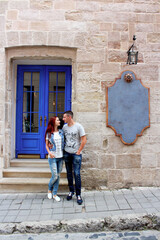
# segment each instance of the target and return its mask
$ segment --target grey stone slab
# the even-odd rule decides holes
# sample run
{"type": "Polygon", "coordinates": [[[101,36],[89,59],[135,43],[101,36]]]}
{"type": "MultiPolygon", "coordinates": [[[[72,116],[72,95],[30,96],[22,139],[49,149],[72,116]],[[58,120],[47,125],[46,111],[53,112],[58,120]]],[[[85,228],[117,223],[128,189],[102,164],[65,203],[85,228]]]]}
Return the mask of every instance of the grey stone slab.
{"type": "Polygon", "coordinates": [[[42,198],[40,199],[33,199],[32,204],[42,204],[43,200],[42,198]]]}
{"type": "Polygon", "coordinates": [[[20,210],[18,216],[28,216],[30,214],[30,210],[20,210]]]}
{"type": "Polygon", "coordinates": [[[7,210],[2,210],[4,211],[0,211],[0,216],[6,216],[8,212],[7,210]]]}
{"type": "Polygon", "coordinates": [[[7,216],[17,216],[19,214],[19,210],[9,210],[7,214],[7,216]]]}
{"type": "Polygon", "coordinates": [[[17,216],[6,216],[3,220],[4,224],[6,221],[6,223],[15,222],[17,216]]]}
{"type": "Polygon", "coordinates": [[[134,209],[134,211],[133,209],[134,213],[139,214],[146,214],[148,212],[144,209],[134,209]]]}
{"type": "Polygon", "coordinates": [[[27,221],[27,219],[28,215],[20,215],[22,216],[18,215],[15,220],[15,222],[23,222],[27,221]]]}
{"type": "Polygon", "coordinates": [[[108,209],[109,211],[116,210],[120,210],[119,206],[117,205],[108,205],[108,209]]]}
{"type": "Polygon", "coordinates": [[[23,204],[32,204],[33,200],[34,199],[24,199],[22,203],[23,204]]]}
{"type": "Polygon", "coordinates": [[[36,193],[28,193],[26,197],[26,199],[35,199],[37,195],[36,193]]]}
{"type": "Polygon", "coordinates": [[[18,204],[11,204],[8,209],[14,209],[12,210],[16,209],[14,210],[19,209],[20,209],[20,206],[22,205],[18,204]]]}
{"type": "MultiPolygon", "coordinates": [[[[51,219],[52,220],[63,220],[64,219],[64,215],[62,214],[52,214],[51,219]]],[[[66,215],[66,214],[65,213],[65,215],[66,215]]]]}
{"type": "Polygon", "coordinates": [[[46,215],[40,215],[39,221],[48,221],[52,219],[52,215],[50,214],[51,215],[48,214],[46,215]]]}
{"type": "Polygon", "coordinates": [[[18,195],[19,194],[8,194],[7,199],[8,201],[9,199],[13,200],[17,199],[18,195]]]}
{"type": "Polygon", "coordinates": [[[32,204],[22,204],[20,207],[20,209],[24,209],[22,210],[26,209],[30,209],[31,205],[32,204]]]}
{"type": "Polygon", "coordinates": [[[134,209],[141,209],[143,207],[138,203],[130,203],[131,208],[134,209]]]}
{"type": "Polygon", "coordinates": [[[0,211],[3,210],[8,210],[10,206],[11,205],[0,205],[0,211]]]}
{"type": "Polygon", "coordinates": [[[5,199],[1,202],[1,205],[10,205],[11,204],[13,200],[9,200],[5,199]]]}
{"type": "Polygon", "coordinates": [[[0,214],[0,223],[4,222],[3,221],[6,216],[5,215],[1,216],[0,214]]]}
{"type": "Polygon", "coordinates": [[[47,193],[40,193],[36,194],[36,199],[46,199],[47,197],[47,193]]]}
{"type": "Polygon", "coordinates": [[[100,205],[96,206],[97,211],[107,211],[108,209],[109,208],[105,205],[98,206],[100,205]]]}
{"type": "Polygon", "coordinates": [[[46,203],[45,205],[43,202],[42,207],[42,209],[48,209],[53,208],[53,204],[52,203],[48,204],[46,203]]]}
{"type": "Polygon", "coordinates": [[[42,204],[32,204],[30,207],[30,209],[42,209],[42,204]]]}
{"type": "Polygon", "coordinates": [[[40,217],[40,213],[39,215],[31,215],[27,216],[27,221],[39,221],[40,217]]]}
{"type": "Polygon", "coordinates": [[[134,198],[130,198],[132,199],[127,199],[127,201],[130,205],[130,203],[136,204],[140,202],[136,199],[134,198]]]}
{"type": "Polygon", "coordinates": [[[96,207],[92,206],[85,206],[86,213],[87,212],[96,212],[97,208],[96,210],[96,207]]]}
{"type": "Polygon", "coordinates": [[[64,208],[63,211],[64,214],[69,213],[75,213],[75,209],[73,208],[64,208]]]}
{"type": "Polygon", "coordinates": [[[118,204],[119,206],[120,211],[121,210],[125,210],[126,209],[127,210],[128,208],[128,210],[132,208],[127,204],[118,204]]]}
{"type": "Polygon", "coordinates": [[[0,199],[2,200],[7,199],[8,195],[9,194],[0,194],[0,199]]]}
{"type": "Polygon", "coordinates": [[[35,210],[30,210],[30,215],[37,215],[41,214],[42,210],[41,209],[37,209],[35,210]]]}
{"type": "MultiPolygon", "coordinates": [[[[50,214],[48,215],[52,215],[52,214],[54,210],[52,209],[42,209],[41,211],[41,215],[45,214],[44,215],[50,214]]],[[[63,213],[63,208],[62,211],[63,213]]],[[[56,210],[56,209],[55,208],[55,210],[56,210]]]]}
{"type": "Polygon", "coordinates": [[[54,208],[53,210],[53,214],[63,214],[64,211],[63,208],[54,208]]]}
{"type": "Polygon", "coordinates": [[[21,199],[22,200],[26,199],[27,195],[27,194],[20,193],[20,195],[19,193],[17,199],[21,199]]]}
{"type": "Polygon", "coordinates": [[[134,210],[122,210],[122,214],[126,215],[127,214],[134,214],[135,213],[134,210]]]}
{"type": "Polygon", "coordinates": [[[149,208],[144,210],[149,214],[156,214],[158,212],[157,209],[153,208],[149,208]]]}

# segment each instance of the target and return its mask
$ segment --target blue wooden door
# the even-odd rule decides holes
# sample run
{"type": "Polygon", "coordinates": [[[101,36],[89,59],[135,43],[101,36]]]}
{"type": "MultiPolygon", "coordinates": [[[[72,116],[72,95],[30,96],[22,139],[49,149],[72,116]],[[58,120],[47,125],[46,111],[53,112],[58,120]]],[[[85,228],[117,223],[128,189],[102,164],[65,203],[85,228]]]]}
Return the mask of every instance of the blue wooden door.
{"type": "Polygon", "coordinates": [[[52,116],[58,116],[61,120],[64,111],[71,109],[71,66],[59,66],[23,65],[19,65],[17,72],[17,93],[16,128],[16,158],[19,155],[31,155],[35,154],[40,156],[40,158],[45,158],[46,155],[45,142],[44,136],[48,121],[52,116]]]}

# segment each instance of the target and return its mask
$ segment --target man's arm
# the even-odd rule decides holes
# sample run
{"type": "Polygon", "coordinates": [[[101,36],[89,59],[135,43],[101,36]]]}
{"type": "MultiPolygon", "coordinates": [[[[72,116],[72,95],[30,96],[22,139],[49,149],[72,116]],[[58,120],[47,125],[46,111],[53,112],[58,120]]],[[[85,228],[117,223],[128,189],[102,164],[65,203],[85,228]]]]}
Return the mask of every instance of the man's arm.
{"type": "Polygon", "coordinates": [[[81,152],[83,149],[87,141],[87,140],[86,136],[82,136],[81,139],[81,144],[76,154],[79,155],[81,154],[81,152]]]}

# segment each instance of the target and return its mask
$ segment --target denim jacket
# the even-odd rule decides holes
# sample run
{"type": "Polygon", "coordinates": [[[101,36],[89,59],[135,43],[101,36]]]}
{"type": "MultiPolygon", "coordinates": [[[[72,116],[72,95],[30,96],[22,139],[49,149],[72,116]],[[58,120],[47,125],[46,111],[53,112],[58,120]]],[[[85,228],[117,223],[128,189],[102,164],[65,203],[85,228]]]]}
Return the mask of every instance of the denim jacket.
{"type": "MultiPolygon", "coordinates": [[[[53,146],[51,150],[52,151],[56,151],[56,145],[54,139],[54,132],[53,134],[52,132],[51,137],[49,140],[52,145],[53,143],[53,146]]],[[[61,136],[62,140],[62,151],[64,148],[64,135],[63,130],[59,129],[59,135],[61,136]]]]}

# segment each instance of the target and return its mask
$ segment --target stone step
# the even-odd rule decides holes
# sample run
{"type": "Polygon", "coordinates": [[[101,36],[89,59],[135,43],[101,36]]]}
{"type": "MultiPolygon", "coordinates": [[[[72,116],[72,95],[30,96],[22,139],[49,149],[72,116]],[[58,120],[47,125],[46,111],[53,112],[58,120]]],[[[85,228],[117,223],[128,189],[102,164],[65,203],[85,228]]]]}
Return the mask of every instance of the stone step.
{"type": "MultiPolygon", "coordinates": [[[[38,168],[32,167],[10,167],[6,169],[3,170],[3,178],[49,178],[51,177],[51,173],[49,167],[49,166],[47,167],[36,167],[38,168]]],[[[66,178],[66,170],[67,169],[63,168],[61,174],[61,178],[66,178]]]]}
{"type": "MultiPolygon", "coordinates": [[[[47,192],[48,190],[48,185],[50,178],[4,178],[0,179],[0,192],[6,192],[4,193],[11,192],[47,192]]],[[[61,192],[62,190],[62,192],[67,190],[68,183],[66,178],[61,178],[60,181],[59,186],[59,190],[57,191],[61,192]]]]}
{"type": "Polygon", "coordinates": [[[50,166],[48,164],[48,159],[14,159],[10,161],[10,166],[13,167],[36,167],[34,168],[41,167],[46,167],[50,166]]]}

